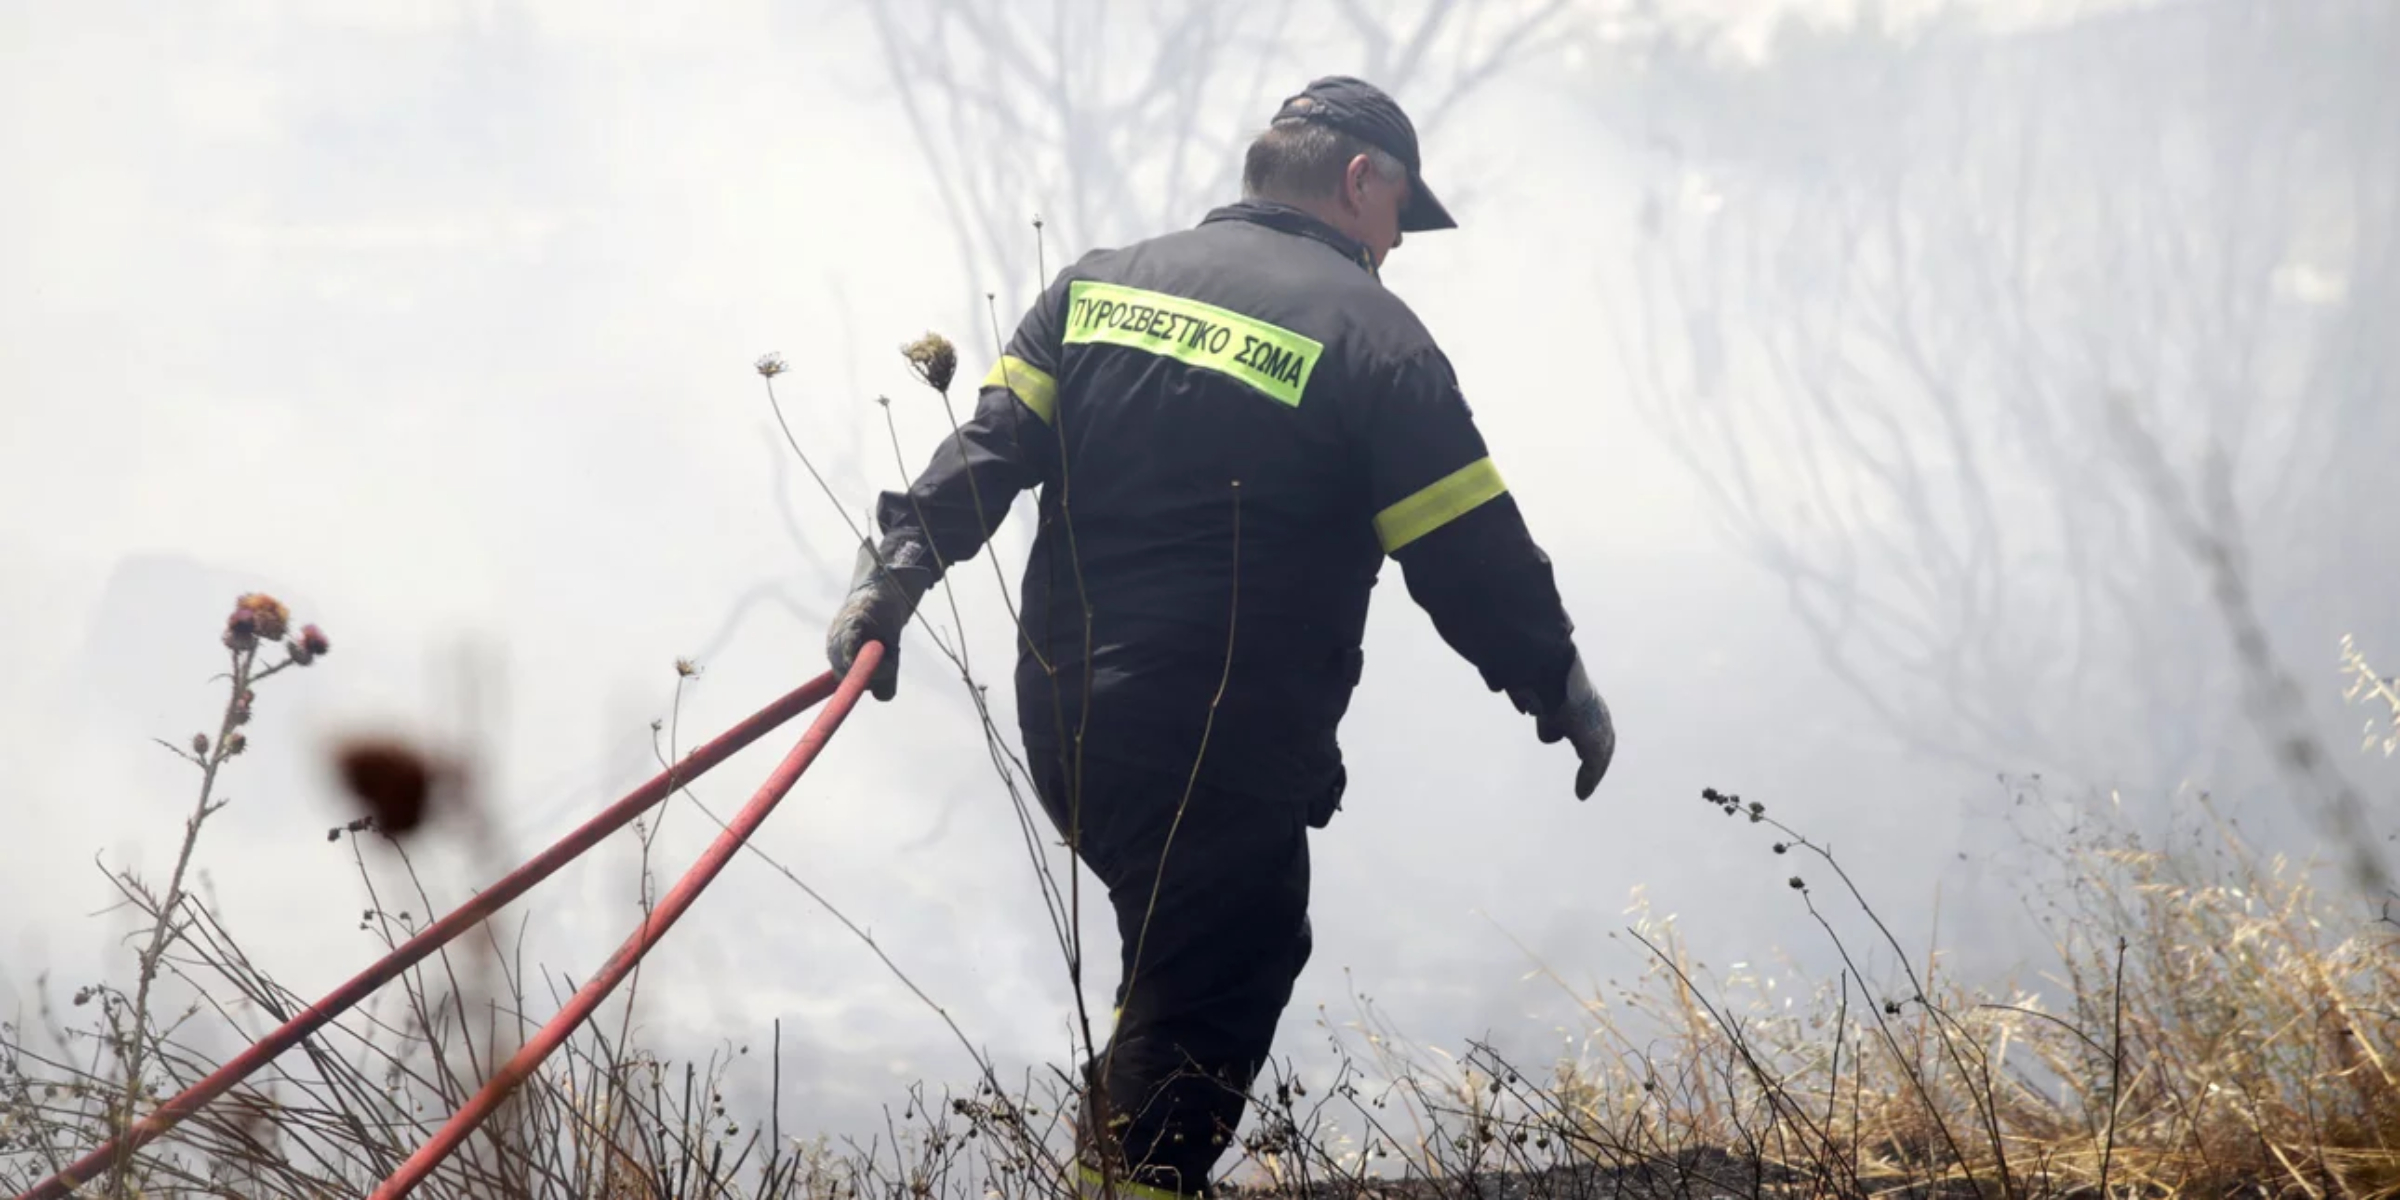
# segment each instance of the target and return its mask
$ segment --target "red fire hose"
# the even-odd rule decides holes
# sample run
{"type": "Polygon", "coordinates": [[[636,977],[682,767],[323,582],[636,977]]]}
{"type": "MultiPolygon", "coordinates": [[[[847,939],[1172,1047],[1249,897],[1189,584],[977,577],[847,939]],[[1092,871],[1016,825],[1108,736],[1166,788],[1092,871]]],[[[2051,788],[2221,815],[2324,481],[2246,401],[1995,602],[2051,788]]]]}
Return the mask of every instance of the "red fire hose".
{"type": "Polygon", "coordinates": [[[373,1193],[375,1200],[393,1200],[406,1195],[472,1132],[523,1078],[529,1075],[591,1013],[640,958],[663,936],[797,781],[856,704],[884,650],[880,644],[869,643],[816,721],[694,866],[669,891],[645,921],[589,982],[425,1144],[373,1193]]]}
{"type": "Polygon", "coordinates": [[[21,1195],[17,1200],[59,1200],[109,1168],[116,1155],[130,1155],[443,945],[456,938],[645,811],[744,747],[829,697],[832,701],[720,837],[662,900],[650,917],[553,1019],[375,1193],[376,1197],[403,1197],[488,1116],[498,1103],[580,1024],[692,903],[796,782],[853,709],[885,652],[880,644],[869,643],[838,684],[830,671],[781,697],[634,790],[546,850],[417,935],[108,1142],[21,1195]]]}

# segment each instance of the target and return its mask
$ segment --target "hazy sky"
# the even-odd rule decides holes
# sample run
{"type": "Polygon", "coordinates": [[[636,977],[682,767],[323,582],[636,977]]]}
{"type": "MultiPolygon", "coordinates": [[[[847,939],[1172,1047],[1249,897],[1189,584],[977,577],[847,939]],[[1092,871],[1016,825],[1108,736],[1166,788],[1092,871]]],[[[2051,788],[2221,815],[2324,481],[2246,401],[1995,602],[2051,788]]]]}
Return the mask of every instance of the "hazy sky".
{"type": "MultiPolygon", "coordinates": [[[[234,763],[198,855],[232,928],[287,986],[314,996],[374,958],[336,798],[315,764],[326,738],[364,724],[473,735],[504,839],[426,850],[441,909],[651,772],[649,723],[673,712],[678,657],[706,653],[679,710],[686,747],[817,672],[833,595],[792,537],[846,564],[843,524],[782,444],[751,361],[773,350],[793,363],[777,391],[803,445],[844,468],[851,514],[900,477],[871,397],[891,395],[910,472],[947,422],[895,351],[927,327],[953,334],[972,376],[990,359],[988,331],[954,328],[959,296],[996,290],[1006,321],[1032,281],[978,278],[960,263],[863,19],[773,5],[317,5],[264,3],[9,5],[0,21],[0,140],[14,185],[0,190],[0,562],[0,749],[10,766],[0,862],[0,985],[24,995],[44,969],[61,990],[128,958],[100,866],[168,870],[193,773],[147,741],[215,725],[216,629],[237,592],[267,589],[331,634],[329,659],[261,688],[253,752],[234,763]]],[[[1575,985],[1640,974],[1640,947],[1612,940],[1638,891],[1713,965],[1820,953],[1764,836],[1701,805],[1703,785],[1738,789],[1835,842],[1918,946],[1939,902],[1946,930],[2015,899],[1959,854],[1991,846],[1989,777],[1907,758],[1828,675],[1770,579],[1719,536],[1689,477],[1618,392],[1592,295],[1632,231],[1638,196],[1614,141],[1572,154],[1519,114],[1533,84],[1503,81],[1451,119],[1427,169],[1470,145],[1481,168],[1463,230],[1410,240],[1386,274],[1444,341],[1557,574],[1621,736],[1616,770],[1588,804],[1572,799],[1573,758],[1478,684],[1386,573],[1351,719],[1349,806],[1316,841],[1316,949],[1277,1052],[1312,1054],[1318,1006],[1347,1021],[1353,984],[1429,1044],[1489,1035],[1548,1047],[1576,1025],[1571,999],[1529,973],[1534,951],[1575,985]]],[[[1063,1046],[1066,989],[1020,842],[958,682],[920,632],[910,634],[900,701],[866,706],[756,840],[873,933],[974,1038],[1015,1057],[1063,1046]]],[[[839,1129],[864,1125],[910,1081],[964,1079],[966,1059],[864,946],[762,863],[741,857],[650,961],[643,1015],[674,1045],[764,1041],[779,1016],[792,1062],[820,1065],[786,1103],[839,1129]]],[[[532,960],[581,978],[638,918],[627,837],[533,893],[532,960]]],[[[961,573],[970,647],[1007,731],[1007,639],[987,562],[961,573]]],[[[798,723],[717,771],[696,791],[727,816],[799,732],[798,723]]],[[[661,870],[679,872],[714,830],[677,800],[658,844],[661,870]]],[[[1104,1009],[1115,951],[1101,919],[1088,997],[1104,1009]]]]}

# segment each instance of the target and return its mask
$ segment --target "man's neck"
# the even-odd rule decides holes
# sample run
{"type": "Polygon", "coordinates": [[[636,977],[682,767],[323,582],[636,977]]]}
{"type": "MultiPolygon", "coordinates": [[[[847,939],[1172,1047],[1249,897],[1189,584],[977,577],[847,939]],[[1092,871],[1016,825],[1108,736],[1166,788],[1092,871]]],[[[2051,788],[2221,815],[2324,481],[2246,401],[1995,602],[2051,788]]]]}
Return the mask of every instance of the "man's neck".
{"type": "Polygon", "coordinates": [[[1286,227],[1289,231],[1313,237],[1334,247],[1346,257],[1350,257],[1371,274],[1377,273],[1363,241],[1346,230],[1326,212],[1329,207],[1322,202],[1304,203],[1265,196],[1248,196],[1237,204],[1217,212],[1218,216],[1233,215],[1245,206],[1254,206],[1252,212],[1278,210],[1304,219],[1314,229],[1303,229],[1289,217],[1279,221],[1269,216],[1266,223],[1286,227]]]}
{"type": "Polygon", "coordinates": [[[1290,207],[1306,214],[1353,241],[1364,241],[1359,232],[1347,225],[1347,216],[1331,201],[1321,198],[1299,200],[1276,197],[1257,197],[1257,199],[1290,207]]]}

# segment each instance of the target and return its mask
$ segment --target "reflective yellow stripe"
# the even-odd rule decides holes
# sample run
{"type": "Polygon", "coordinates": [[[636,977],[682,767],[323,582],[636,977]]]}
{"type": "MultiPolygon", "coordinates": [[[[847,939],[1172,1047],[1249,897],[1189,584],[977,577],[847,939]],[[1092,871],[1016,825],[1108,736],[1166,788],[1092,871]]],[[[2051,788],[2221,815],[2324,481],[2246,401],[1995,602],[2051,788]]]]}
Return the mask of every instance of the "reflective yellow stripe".
{"type": "Polygon", "coordinates": [[[1070,285],[1064,342],[1111,344],[1141,350],[1232,378],[1287,406],[1298,406],[1323,349],[1319,341],[1228,309],[1179,296],[1107,283],[1078,281],[1070,285]]]}
{"type": "Polygon", "coordinates": [[[1015,356],[1002,356],[982,382],[983,387],[1004,387],[1011,391],[1046,423],[1053,422],[1056,405],[1056,383],[1052,376],[1015,356]]]}
{"type": "MultiPolygon", "coordinates": [[[[1186,1200],[1180,1193],[1132,1181],[1121,1176],[1114,1181],[1115,1194],[1125,1200],[1186,1200]]],[[[1096,1200],[1105,1194],[1102,1174],[1090,1166],[1078,1162],[1077,1169],[1083,1194],[1096,1200]]]]}
{"type": "Polygon", "coordinates": [[[1384,552],[1391,554],[1507,491],[1506,486],[1492,460],[1488,457],[1475,461],[1383,510],[1375,519],[1375,527],[1384,552]]]}

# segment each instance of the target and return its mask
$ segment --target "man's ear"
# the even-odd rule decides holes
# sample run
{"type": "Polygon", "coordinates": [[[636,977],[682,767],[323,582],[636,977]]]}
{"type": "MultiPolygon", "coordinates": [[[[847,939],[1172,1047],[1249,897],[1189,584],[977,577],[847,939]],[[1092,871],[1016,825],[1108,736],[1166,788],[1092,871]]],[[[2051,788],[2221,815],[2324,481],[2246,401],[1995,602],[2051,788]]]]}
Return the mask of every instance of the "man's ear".
{"type": "Polygon", "coordinates": [[[1353,157],[1346,166],[1343,193],[1346,206],[1355,209],[1363,208],[1366,185],[1373,172],[1373,167],[1367,155],[1361,154],[1353,157]]]}

